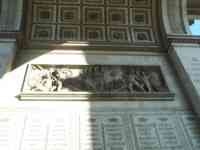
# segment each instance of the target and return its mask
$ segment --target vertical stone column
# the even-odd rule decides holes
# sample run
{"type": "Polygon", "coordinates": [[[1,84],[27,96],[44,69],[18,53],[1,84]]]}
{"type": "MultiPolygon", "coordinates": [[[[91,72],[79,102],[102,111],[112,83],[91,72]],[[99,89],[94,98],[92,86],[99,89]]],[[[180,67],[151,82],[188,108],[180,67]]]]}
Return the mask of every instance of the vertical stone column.
{"type": "Polygon", "coordinates": [[[163,39],[164,37],[166,44],[165,48],[169,50],[169,56],[172,61],[172,65],[176,67],[175,68],[186,92],[189,97],[189,101],[191,101],[194,107],[194,108],[199,115],[200,117],[200,45],[197,43],[200,43],[200,38],[198,37],[194,37],[190,36],[190,32],[188,19],[187,8],[187,1],[189,0],[161,0],[162,14],[162,22],[164,30],[165,35],[164,33],[163,39]]]}
{"type": "Polygon", "coordinates": [[[7,72],[11,70],[13,61],[14,59],[15,54],[16,50],[16,40],[14,39],[0,39],[0,78],[7,72]]]}
{"type": "Polygon", "coordinates": [[[15,54],[17,46],[16,40],[16,36],[15,36],[17,32],[20,32],[21,22],[22,22],[23,6],[23,0],[1,0],[1,3],[0,8],[1,6],[0,13],[0,78],[8,71],[11,69],[15,54]]]}
{"type": "Polygon", "coordinates": [[[1,0],[1,4],[0,21],[0,32],[2,32],[19,31],[20,29],[22,17],[23,9],[23,0],[1,0]]]}
{"type": "Polygon", "coordinates": [[[199,115],[200,117],[200,45],[198,44],[185,44],[182,43],[178,44],[173,44],[169,52],[170,57],[173,62],[173,64],[175,67],[180,78],[182,82],[183,88],[185,88],[185,91],[189,97],[194,107],[194,108],[199,115]]]}

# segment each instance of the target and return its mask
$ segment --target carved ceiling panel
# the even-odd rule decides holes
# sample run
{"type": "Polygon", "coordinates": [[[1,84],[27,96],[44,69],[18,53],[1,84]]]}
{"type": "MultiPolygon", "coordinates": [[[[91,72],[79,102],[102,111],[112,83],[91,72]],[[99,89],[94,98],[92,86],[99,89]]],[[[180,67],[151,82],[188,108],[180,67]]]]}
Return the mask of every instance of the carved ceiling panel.
{"type": "Polygon", "coordinates": [[[153,21],[155,11],[156,11],[155,7],[156,3],[155,0],[32,0],[31,5],[31,10],[29,15],[29,19],[28,37],[31,42],[73,42],[88,42],[102,44],[111,44],[144,45],[144,43],[151,45],[158,45],[158,39],[156,30],[157,30],[155,21],[153,21]]]}

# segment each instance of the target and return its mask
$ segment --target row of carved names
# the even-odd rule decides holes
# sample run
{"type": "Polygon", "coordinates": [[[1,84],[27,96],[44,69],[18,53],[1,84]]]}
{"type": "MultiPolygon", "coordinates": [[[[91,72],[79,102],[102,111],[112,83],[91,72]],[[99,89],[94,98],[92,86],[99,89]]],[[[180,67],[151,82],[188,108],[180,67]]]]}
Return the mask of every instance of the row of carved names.
{"type": "Polygon", "coordinates": [[[199,119],[193,115],[184,113],[178,114],[180,115],[155,113],[138,113],[134,114],[118,113],[91,113],[90,115],[86,114],[81,114],[79,118],[72,115],[68,116],[63,114],[57,116],[53,115],[50,117],[35,114],[24,117],[20,116],[20,121],[12,116],[5,115],[5,116],[0,115],[0,149],[4,150],[8,150],[16,141],[18,145],[17,149],[22,150],[70,150],[74,149],[85,150],[91,149],[98,150],[200,150],[200,136],[199,119]],[[19,136],[15,136],[16,132],[19,132],[19,136]],[[21,125],[16,125],[21,123],[21,125]]]}

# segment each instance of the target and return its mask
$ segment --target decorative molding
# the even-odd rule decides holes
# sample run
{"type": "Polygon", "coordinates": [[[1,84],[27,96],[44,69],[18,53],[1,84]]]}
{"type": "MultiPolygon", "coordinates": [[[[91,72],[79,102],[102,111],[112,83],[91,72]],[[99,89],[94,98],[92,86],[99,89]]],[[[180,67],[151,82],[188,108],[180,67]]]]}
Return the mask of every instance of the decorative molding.
{"type": "Polygon", "coordinates": [[[200,36],[185,35],[168,35],[168,39],[169,43],[181,43],[188,44],[193,43],[200,44],[200,36]]]}
{"type": "Polygon", "coordinates": [[[21,33],[17,32],[0,32],[0,39],[17,39],[20,35],[21,37],[21,33]]]}
{"type": "Polygon", "coordinates": [[[200,19],[200,15],[188,15],[188,19],[195,19],[193,20],[198,19],[199,20],[200,19]]]}
{"type": "Polygon", "coordinates": [[[37,64],[33,65],[29,65],[27,73],[25,77],[25,81],[22,88],[22,92],[19,97],[22,99],[60,99],[64,100],[71,99],[88,99],[92,98],[98,100],[139,100],[158,100],[161,98],[167,100],[172,100],[174,95],[170,91],[163,76],[159,66],[131,66],[126,65],[122,66],[118,65],[99,65],[81,66],[59,65],[42,65],[37,64]]]}

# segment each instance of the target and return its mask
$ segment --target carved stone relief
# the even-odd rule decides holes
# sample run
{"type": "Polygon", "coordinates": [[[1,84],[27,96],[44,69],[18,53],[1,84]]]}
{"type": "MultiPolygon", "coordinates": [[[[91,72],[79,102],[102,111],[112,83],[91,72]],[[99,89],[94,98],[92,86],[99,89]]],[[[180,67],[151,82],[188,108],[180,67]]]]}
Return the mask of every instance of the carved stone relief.
{"type": "Polygon", "coordinates": [[[118,95],[124,95],[147,94],[151,94],[170,93],[169,89],[163,77],[159,66],[138,66],[102,65],[80,66],[60,65],[30,65],[28,71],[29,69],[23,89],[23,92],[52,93],[67,93],[74,92],[72,93],[85,92],[95,94],[118,95]]]}

